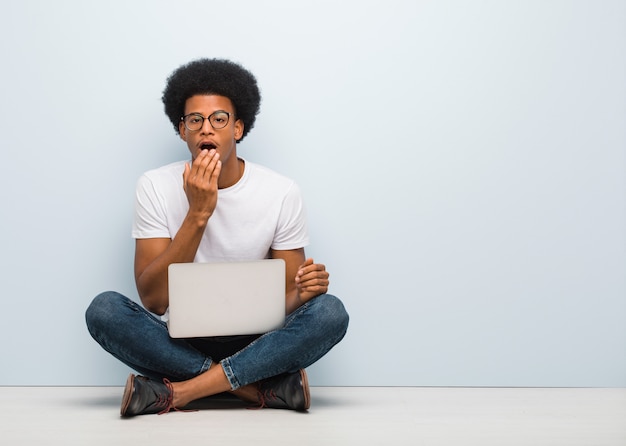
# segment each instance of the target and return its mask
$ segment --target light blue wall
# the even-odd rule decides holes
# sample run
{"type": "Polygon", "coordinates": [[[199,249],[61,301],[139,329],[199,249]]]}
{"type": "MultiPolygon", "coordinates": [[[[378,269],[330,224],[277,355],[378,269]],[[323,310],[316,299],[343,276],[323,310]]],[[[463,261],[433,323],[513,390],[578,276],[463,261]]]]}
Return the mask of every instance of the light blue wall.
{"type": "Polygon", "coordinates": [[[109,288],[134,295],[130,230],[135,180],[144,171],[187,155],[163,114],[160,98],[166,76],[179,65],[200,56],[233,58],[256,72],[264,97],[257,126],[240,147],[240,154],[297,179],[307,200],[313,244],[307,251],[330,268],[333,292],[344,299],[352,317],[349,336],[309,372],[314,385],[485,386],[626,386],[626,3],[622,1],[287,1],[27,1],[4,3],[0,8],[1,185],[0,254],[2,301],[0,385],[121,385],[128,371],[93,343],[84,326],[83,312],[94,295],[109,288]]]}

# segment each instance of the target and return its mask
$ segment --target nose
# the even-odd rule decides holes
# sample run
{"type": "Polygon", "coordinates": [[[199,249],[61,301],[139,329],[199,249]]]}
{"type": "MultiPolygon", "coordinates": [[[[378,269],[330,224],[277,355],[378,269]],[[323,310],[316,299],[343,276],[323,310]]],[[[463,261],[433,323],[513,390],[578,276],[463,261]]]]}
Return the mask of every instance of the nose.
{"type": "Polygon", "coordinates": [[[212,125],[211,124],[209,119],[207,118],[206,117],[203,121],[202,126],[200,130],[201,133],[206,135],[207,134],[212,134],[214,130],[212,125]]]}

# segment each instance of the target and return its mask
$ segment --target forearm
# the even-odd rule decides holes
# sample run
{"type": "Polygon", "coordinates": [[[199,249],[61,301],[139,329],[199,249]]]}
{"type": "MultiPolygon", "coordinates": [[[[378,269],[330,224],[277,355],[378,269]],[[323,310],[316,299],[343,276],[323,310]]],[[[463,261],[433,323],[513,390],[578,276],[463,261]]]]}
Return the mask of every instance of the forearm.
{"type": "Polygon", "coordinates": [[[168,283],[168,266],[173,263],[184,263],[193,262],[208,220],[199,219],[188,215],[173,240],[167,242],[167,246],[156,255],[148,251],[139,249],[139,241],[135,260],[136,280],[137,289],[143,305],[150,311],[160,315],[166,311],[169,304],[168,283]]]}
{"type": "Polygon", "coordinates": [[[299,308],[303,303],[299,296],[299,295],[296,289],[291,290],[293,291],[287,292],[286,297],[286,315],[290,314],[299,308]]]}

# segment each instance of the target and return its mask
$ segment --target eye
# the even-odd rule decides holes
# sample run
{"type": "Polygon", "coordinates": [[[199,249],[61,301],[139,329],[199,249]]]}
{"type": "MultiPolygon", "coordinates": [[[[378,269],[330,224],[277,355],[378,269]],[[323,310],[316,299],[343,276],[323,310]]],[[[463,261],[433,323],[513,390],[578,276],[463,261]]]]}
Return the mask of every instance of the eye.
{"type": "Polygon", "coordinates": [[[213,128],[219,129],[224,128],[227,124],[229,120],[229,114],[223,111],[218,111],[214,113],[210,116],[210,118],[211,124],[215,127],[213,128]]]}

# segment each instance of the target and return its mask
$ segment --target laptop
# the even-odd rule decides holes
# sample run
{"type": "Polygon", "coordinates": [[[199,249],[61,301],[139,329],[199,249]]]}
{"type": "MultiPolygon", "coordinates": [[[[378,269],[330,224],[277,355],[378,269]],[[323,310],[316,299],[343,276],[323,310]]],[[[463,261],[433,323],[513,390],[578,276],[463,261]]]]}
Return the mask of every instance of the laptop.
{"type": "Polygon", "coordinates": [[[281,327],[285,319],[285,262],[281,259],[266,259],[257,261],[206,263],[185,263],[171,264],[168,269],[169,305],[168,331],[172,338],[184,338],[262,334],[281,327]]]}

